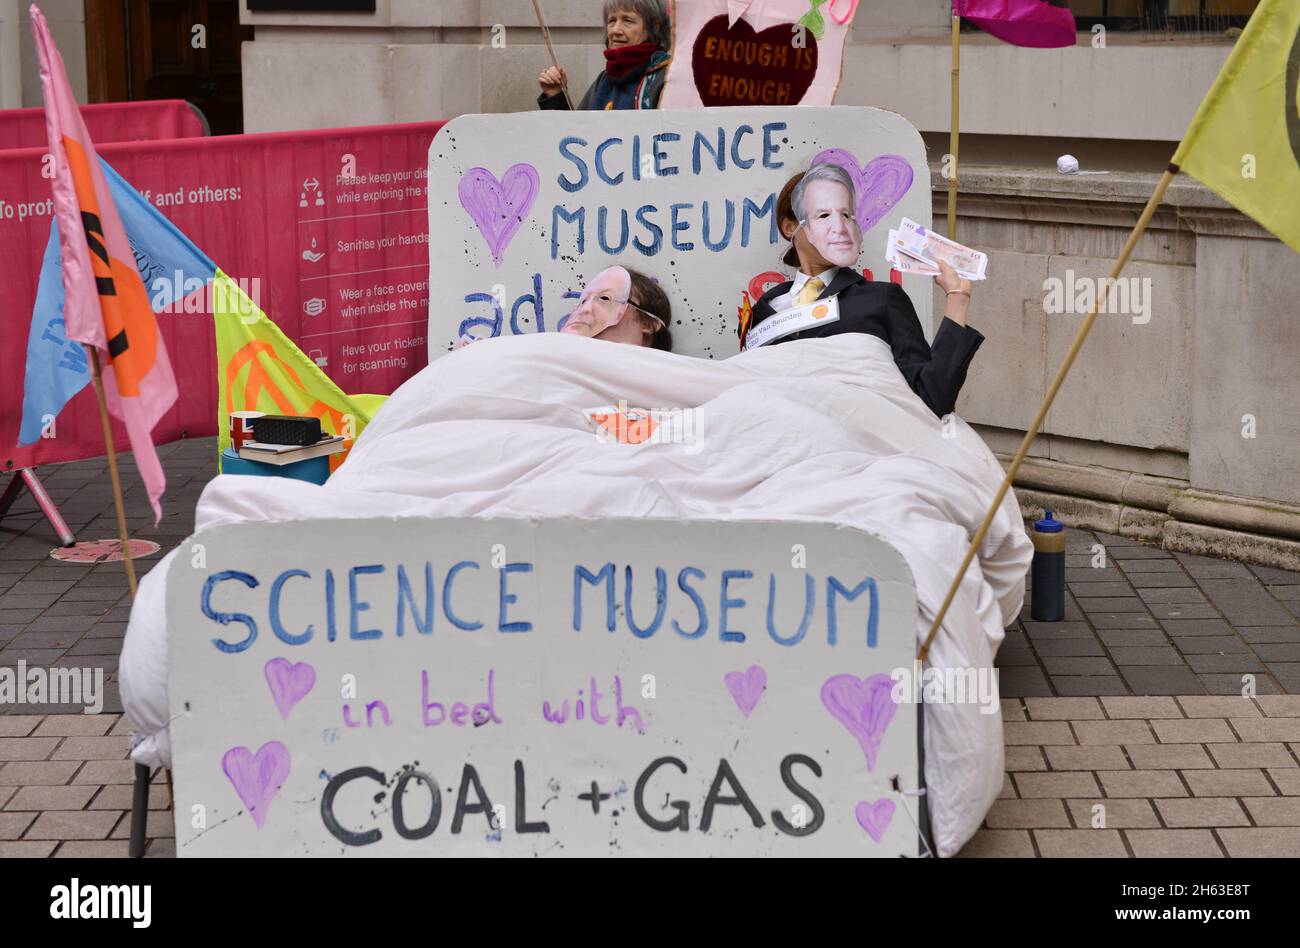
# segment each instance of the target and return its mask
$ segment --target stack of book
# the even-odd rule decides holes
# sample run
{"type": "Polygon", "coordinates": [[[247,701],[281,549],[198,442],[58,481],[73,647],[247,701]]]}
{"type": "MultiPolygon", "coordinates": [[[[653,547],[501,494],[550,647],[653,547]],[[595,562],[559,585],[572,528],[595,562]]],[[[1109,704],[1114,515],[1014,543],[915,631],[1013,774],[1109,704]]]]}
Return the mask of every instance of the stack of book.
{"type": "Polygon", "coordinates": [[[244,460],[282,466],[314,458],[336,454],[345,450],[344,437],[340,435],[323,437],[320,441],[309,445],[272,444],[253,441],[247,441],[238,450],[238,456],[244,460]]]}

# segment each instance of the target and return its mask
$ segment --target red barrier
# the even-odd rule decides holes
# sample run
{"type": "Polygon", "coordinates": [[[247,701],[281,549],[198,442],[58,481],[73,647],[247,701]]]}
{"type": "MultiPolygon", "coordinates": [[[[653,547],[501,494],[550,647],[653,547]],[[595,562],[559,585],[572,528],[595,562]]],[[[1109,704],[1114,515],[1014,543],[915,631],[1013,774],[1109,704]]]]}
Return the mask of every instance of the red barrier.
{"type": "MultiPolygon", "coordinates": [[[[428,148],[441,122],[104,145],[98,152],[253,297],[269,316],[348,393],[389,393],[427,363],[428,271],[426,182],[428,148]]],[[[59,415],[54,436],[22,449],[17,446],[30,318],[50,227],[49,182],[41,176],[43,148],[0,152],[0,279],[5,307],[0,322],[0,377],[5,380],[0,410],[0,471],[103,455],[103,438],[92,388],[88,385],[59,415]]],[[[215,334],[208,314],[164,314],[158,318],[178,382],[179,401],[153,432],[157,444],[216,432],[215,334]]],[[[114,425],[118,445],[126,443],[123,430],[114,425]]]]}
{"type": "MultiPolygon", "coordinates": [[[[209,135],[206,119],[185,100],[148,100],[143,101],[94,104],[81,106],[81,111],[92,140],[98,145],[107,143],[185,138],[209,135]]],[[[47,147],[44,108],[0,110],[0,150],[47,147]]]]}

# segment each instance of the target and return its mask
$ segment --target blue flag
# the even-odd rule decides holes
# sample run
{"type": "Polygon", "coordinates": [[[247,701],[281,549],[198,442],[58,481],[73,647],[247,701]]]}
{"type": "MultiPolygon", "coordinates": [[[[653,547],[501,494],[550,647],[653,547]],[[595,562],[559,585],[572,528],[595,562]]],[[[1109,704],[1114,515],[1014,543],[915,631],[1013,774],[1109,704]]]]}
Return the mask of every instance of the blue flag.
{"type": "Polygon", "coordinates": [[[64,330],[62,273],[57,222],[52,220],[50,237],[43,259],[41,275],[30,328],[25,376],[23,410],[19,439],[20,447],[34,443],[67,403],[90,381],[88,359],[82,346],[67,339],[64,330]]]}
{"type": "MultiPolygon", "coordinates": [[[[91,381],[88,360],[82,346],[65,338],[63,313],[64,295],[56,219],[52,220],[50,237],[43,260],[29,334],[24,387],[23,410],[18,444],[23,446],[35,443],[66,404],[91,381]]],[[[196,291],[207,287],[215,277],[216,265],[176,227],[101,158],[101,164],[155,314],[196,291]]]]}

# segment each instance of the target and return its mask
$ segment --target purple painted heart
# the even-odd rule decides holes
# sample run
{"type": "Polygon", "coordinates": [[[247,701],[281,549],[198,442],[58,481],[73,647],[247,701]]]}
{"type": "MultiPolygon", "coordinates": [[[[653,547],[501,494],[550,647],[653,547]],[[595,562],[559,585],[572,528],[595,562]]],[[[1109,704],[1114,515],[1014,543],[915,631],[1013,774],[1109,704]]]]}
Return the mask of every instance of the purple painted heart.
{"type": "Polygon", "coordinates": [[[495,265],[500,267],[506,248],[531,211],[540,187],[539,175],[535,167],[526,163],[519,163],[509,167],[499,181],[490,170],[480,167],[472,168],[463,175],[458,188],[461,204],[472,219],[489,248],[495,265]]]}
{"type": "Polygon", "coordinates": [[[710,19],[700,30],[692,51],[692,68],[696,87],[704,106],[791,105],[800,103],[816,76],[818,63],[817,41],[810,32],[803,31],[805,45],[800,49],[793,44],[794,23],[777,24],[758,33],[742,18],[729,27],[727,14],[710,19]]]}
{"type": "Polygon", "coordinates": [[[264,667],[264,674],[274,701],[283,719],[287,721],[294,707],[314,686],[316,679],[314,668],[308,662],[294,663],[282,657],[269,660],[264,667]]]}
{"type": "Polygon", "coordinates": [[[260,747],[255,756],[246,746],[231,747],[222,757],[222,768],[259,830],[263,827],[267,816],[268,808],[289,776],[291,768],[291,756],[285,745],[278,741],[270,741],[260,747]]]}
{"type": "Polygon", "coordinates": [[[727,673],[724,677],[724,683],[744,717],[748,718],[766,688],[767,678],[765,670],[757,665],[752,665],[744,672],[735,671],[727,673]]]}
{"type": "Polygon", "coordinates": [[[858,741],[864,753],[868,769],[873,771],[883,736],[898,709],[892,693],[894,681],[888,674],[878,674],[862,680],[851,674],[840,674],[827,679],[821,690],[821,698],[826,708],[858,741]]]}
{"type": "Polygon", "coordinates": [[[865,165],[860,165],[852,153],[840,148],[829,148],[815,155],[809,165],[834,164],[844,169],[854,182],[857,199],[857,215],[860,229],[864,235],[888,215],[909,191],[914,181],[914,172],[908,160],[902,156],[889,154],[877,156],[865,165]]]}
{"type": "Polygon", "coordinates": [[[884,798],[873,803],[865,801],[859,802],[854,810],[858,823],[870,836],[877,843],[881,842],[893,817],[896,807],[895,803],[891,800],[884,798]]]}

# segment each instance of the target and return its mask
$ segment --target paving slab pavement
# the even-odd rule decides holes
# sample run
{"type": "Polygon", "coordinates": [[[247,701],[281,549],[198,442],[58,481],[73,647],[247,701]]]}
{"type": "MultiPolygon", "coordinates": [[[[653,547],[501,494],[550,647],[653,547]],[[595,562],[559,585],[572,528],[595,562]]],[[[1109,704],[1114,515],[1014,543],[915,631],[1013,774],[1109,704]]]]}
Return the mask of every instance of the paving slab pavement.
{"type": "MultiPolygon", "coordinates": [[[[1123,537],[1067,528],[1067,602],[1064,622],[1034,622],[1031,590],[998,655],[1008,773],[1002,796],[962,855],[1031,857],[1300,856],[1300,573],[1160,550],[1123,537]],[[1256,697],[1241,697],[1246,684],[1256,697]]],[[[126,855],[131,769],[115,673],[130,606],[121,563],[71,564],[50,559],[55,536],[25,492],[0,522],[0,664],[102,670],[106,686],[103,714],[83,715],[81,705],[0,705],[0,856],[126,855]]],[[[203,487],[216,473],[216,438],[178,441],[158,448],[168,481],[163,520],[155,526],[129,454],[122,457],[130,535],[160,543],[159,553],[136,562],[140,576],[193,530],[194,505],[203,487]]],[[[80,540],[114,538],[118,533],[104,458],[44,467],[38,473],[80,540]]],[[[165,780],[154,774],[148,855],[175,855],[165,780]]]]}

